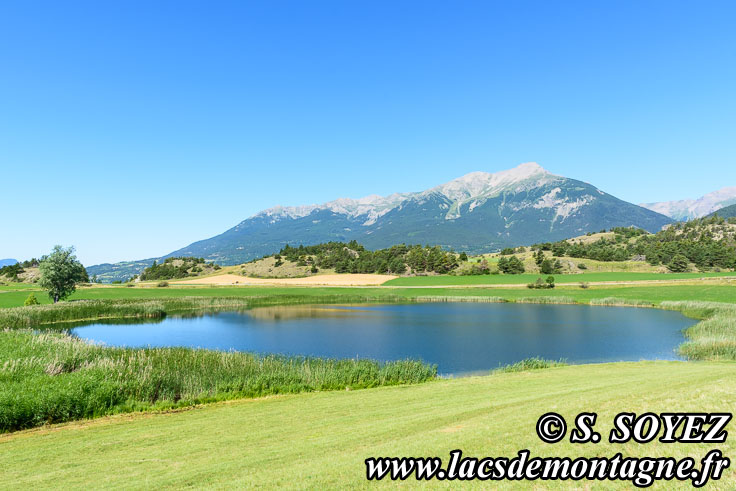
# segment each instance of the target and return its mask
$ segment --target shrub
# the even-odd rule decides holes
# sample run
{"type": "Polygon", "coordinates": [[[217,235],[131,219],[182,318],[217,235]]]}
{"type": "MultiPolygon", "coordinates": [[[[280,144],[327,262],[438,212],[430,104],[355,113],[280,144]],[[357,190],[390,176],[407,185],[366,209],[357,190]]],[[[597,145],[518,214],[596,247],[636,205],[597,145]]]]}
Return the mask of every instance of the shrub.
{"type": "Polygon", "coordinates": [[[589,287],[589,286],[588,282],[581,282],[580,284],[580,288],[584,289],[588,289],[589,287]]]}
{"type": "Polygon", "coordinates": [[[584,270],[588,269],[587,265],[584,263],[579,263],[577,266],[579,269],[584,270]]]}
{"type": "Polygon", "coordinates": [[[169,285],[170,284],[166,281],[162,281],[158,283],[157,282],[157,287],[168,287],[169,285]]]}
{"type": "Polygon", "coordinates": [[[24,302],[24,306],[39,305],[39,303],[34,293],[30,293],[24,302]]]}
{"type": "Polygon", "coordinates": [[[551,289],[555,287],[554,278],[553,276],[548,276],[545,281],[540,277],[533,283],[527,284],[527,288],[532,289],[551,289]]]}

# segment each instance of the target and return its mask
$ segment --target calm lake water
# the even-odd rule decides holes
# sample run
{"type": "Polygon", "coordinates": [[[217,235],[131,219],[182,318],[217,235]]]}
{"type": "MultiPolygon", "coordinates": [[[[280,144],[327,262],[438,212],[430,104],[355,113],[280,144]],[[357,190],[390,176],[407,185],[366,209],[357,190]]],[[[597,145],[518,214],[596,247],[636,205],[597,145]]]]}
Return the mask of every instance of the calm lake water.
{"type": "Polygon", "coordinates": [[[600,307],[565,305],[447,303],[341,306],[286,306],[256,309],[241,313],[226,312],[195,317],[168,317],[157,323],[100,323],[72,328],[71,332],[80,337],[116,346],[143,347],[181,346],[266,353],[277,353],[342,358],[371,358],[381,360],[417,358],[436,364],[440,373],[457,375],[488,370],[529,357],[566,360],[570,363],[583,363],[651,359],[677,359],[676,348],[684,339],[683,330],[696,322],[676,312],[642,308],[600,307]]]}

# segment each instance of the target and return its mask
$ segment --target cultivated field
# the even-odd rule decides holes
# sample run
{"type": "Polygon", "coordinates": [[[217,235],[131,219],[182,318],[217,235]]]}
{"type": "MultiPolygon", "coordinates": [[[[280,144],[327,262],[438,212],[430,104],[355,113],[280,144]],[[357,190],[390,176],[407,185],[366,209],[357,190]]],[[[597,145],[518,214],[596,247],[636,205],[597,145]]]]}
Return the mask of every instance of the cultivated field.
{"type": "Polygon", "coordinates": [[[179,280],[171,283],[175,285],[272,285],[295,286],[376,286],[396,278],[398,276],[374,274],[326,274],[295,278],[261,278],[247,277],[231,274],[226,274],[186,280],[179,280]]]}

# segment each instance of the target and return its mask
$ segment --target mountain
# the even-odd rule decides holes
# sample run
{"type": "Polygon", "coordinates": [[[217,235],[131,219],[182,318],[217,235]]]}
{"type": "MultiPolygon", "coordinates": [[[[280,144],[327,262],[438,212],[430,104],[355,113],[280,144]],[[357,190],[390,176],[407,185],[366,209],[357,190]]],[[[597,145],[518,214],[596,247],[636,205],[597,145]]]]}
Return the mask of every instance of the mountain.
{"type": "Polygon", "coordinates": [[[0,259],[0,267],[17,264],[19,262],[15,259],[0,259]]]}
{"type": "Polygon", "coordinates": [[[690,199],[675,201],[648,203],[642,203],[640,206],[665,215],[673,219],[683,221],[703,217],[719,209],[736,203],[736,187],[725,187],[717,191],[705,195],[697,199],[690,199]]]}
{"type": "Polygon", "coordinates": [[[736,204],[734,204],[717,210],[709,215],[710,216],[717,215],[722,218],[729,218],[736,217],[736,204]]]}
{"type": "MultiPolygon", "coordinates": [[[[355,240],[371,249],[387,247],[399,243],[431,244],[471,253],[490,252],[504,247],[558,240],[616,226],[635,226],[654,232],[672,221],[665,216],[621,200],[587,183],[552,174],[535,163],[526,163],[512,169],[495,173],[475,172],[422,192],[393,194],[385,197],[373,195],[358,199],[342,198],[319,205],[285,207],[279,206],[262,211],[217,236],[191,244],[166,256],[196,256],[225,265],[242,263],[277,251],[287,243],[292,245],[355,240]]],[[[121,278],[153,259],[114,265],[102,265],[88,268],[89,274],[104,278],[116,268],[121,278]]]]}
{"type": "Polygon", "coordinates": [[[122,281],[126,281],[132,277],[137,275],[142,272],[145,268],[151,266],[154,261],[161,258],[151,258],[134,261],[127,261],[115,263],[107,263],[86,267],[87,272],[90,279],[102,282],[122,281]]]}

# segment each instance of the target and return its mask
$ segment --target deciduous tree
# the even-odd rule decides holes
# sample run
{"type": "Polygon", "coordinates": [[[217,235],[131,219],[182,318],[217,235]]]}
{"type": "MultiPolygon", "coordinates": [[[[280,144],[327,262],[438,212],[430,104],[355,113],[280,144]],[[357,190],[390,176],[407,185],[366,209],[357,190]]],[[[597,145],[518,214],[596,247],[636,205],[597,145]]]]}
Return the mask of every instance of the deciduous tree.
{"type": "Polygon", "coordinates": [[[66,298],[75,291],[77,283],[89,281],[87,273],[83,265],[79,262],[74,254],[74,247],[65,248],[57,244],[49,255],[42,258],[39,267],[41,278],[39,282],[39,286],[48,291],[48,295],[55,303],[66,298]]]}

